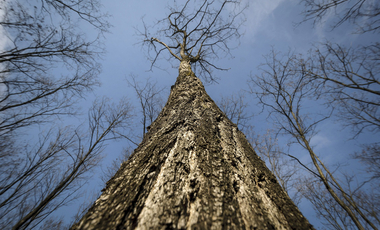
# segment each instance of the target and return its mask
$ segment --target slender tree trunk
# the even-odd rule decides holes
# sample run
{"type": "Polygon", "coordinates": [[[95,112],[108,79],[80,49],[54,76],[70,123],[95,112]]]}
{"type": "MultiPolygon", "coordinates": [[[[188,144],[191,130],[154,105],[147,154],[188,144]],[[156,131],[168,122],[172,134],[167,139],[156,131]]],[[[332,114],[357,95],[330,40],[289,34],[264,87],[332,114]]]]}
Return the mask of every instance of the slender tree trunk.
{"type": "Polygon", "coordinates": [[[201,82],[191,70],[189,63],[181,63],[180,73],[165,106],[156,120],[151,125],[142,142],[129,159],[121,165],[120,169],[108,183],[102,194],[88,212],[72,229],[266,229],[314,229],[312,227],[277,182],[275,177],[256,154],[244,135],[221,111],[207,94],[201,82]]]}

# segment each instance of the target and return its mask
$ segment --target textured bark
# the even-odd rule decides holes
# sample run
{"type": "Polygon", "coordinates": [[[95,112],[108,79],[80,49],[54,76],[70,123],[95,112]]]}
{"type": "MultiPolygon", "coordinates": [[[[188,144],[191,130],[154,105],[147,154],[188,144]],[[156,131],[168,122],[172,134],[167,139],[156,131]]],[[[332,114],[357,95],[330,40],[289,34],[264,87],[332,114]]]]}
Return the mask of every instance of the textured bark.
{"type": "Polygon", "coordinates": [[[267,168],[262,160],[258,157],[242,132],[228,119],[207,94],[200,80],[195,77],[186,63],[181,63],[182,68],[165,106],[156,120],[151,125],[141,144],[108,183],[102,194],[88,212],[72,229],[314,229],[278,184],[275,177],[267,168]]]}

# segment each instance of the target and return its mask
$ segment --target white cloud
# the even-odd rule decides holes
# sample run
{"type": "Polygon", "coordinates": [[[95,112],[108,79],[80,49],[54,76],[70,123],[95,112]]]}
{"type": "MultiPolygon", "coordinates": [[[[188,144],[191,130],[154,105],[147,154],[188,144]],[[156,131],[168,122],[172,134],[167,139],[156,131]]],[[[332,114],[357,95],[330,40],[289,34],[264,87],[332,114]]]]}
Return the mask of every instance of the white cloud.
{"type": "Polygon", "coordinates": [[[327,11],[327,12],[322,19],[315,24],[315,31],[317,38],[319,42],[325,42],[326,38],[326,31],[332,32],[331,31],[331,23],[333,23],[335,18],[335,13],[332,11],[327,11]]]}
{"type": "MultiPolygon", "coordinates": [[[[3,52],[7,46],[8,46],[12,43],[11,42],[9,39],[9,35],[2,25],[0,25],[0,52],[3,52]]],[[[6,12],[5,11],[9,2],[10,1],[1,1],[0,4],[0,21],[3,21],[6,12]]]]}
{"type": "Polygon", "coordinates": [[[315,149],[317,151],[324,148],[329,147],[332,143],[330,139],[326,136],[325,136],[318,134],[311,139],[311,143],[310,143],[315,149]]]}
{"type": "MultiPolygon", "coordinates": [[[[10,46],[11,45],[11,41],[9,40],[9,36],[7,32],[1,24],[0,27],[0,52],[4,52],[6,48],[10,46]]],[[[0,21],[3,21],[4,19],[6,7],[8,5],[8,1],[1,1],[0,4],[0,21]]],[[[2,83],[4,79],[5,76],[2,74],[0,76],[0,98],[2,97],[6,89],[6,86],[3,84],[2,83]]],[[[4,67],[1,63],[0,66],[0,74],[4,69],[4,67]]]]}
{"type": "Polygon", "coordinates": [[[242,2],[248,3],[249,7],[245,13],[247,18],[246,26],[247,28],[246,33],[247,37],[253,38],[256,33],[261,26],[263,26],[263,21],[267,19],[272,13],[281,3],[285,1],[286,0],[273,0],[269,1],[255,0],[245,0],[242,2]]]}

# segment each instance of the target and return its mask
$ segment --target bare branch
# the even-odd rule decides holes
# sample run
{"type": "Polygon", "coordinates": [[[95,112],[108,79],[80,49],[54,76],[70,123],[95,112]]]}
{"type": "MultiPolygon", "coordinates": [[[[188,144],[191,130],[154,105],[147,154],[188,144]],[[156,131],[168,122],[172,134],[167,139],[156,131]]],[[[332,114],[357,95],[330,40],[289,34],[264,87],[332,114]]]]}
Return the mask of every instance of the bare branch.
{"type": "Polygon", "coordinates": [[[302,0],[301,2],[304,4],[306,9],[303,11],[304,17],[303,22],[311,20],[315,24],[325,20],[330,13],[334,13],[337,17],[332,27],[334,29],[346,22],[350,22],[356,25],[357,29],[356,32],[360,33],[373,32],[378,33],[380,30],[380,7],[378,3],[373,1],[363,0],[355,0],[357,1],[349,0],[302,0]]]}
{"type": "Polygon", "coordinates": [[[193,66],[199,76],[203,78],[207,81],[213,81],[216,79],[211,74],[210,68],[214,68],[220,70],[225,70],[210,62],[219,58],[220,55],[230,55],[231,48],[230,41],[235,41],[241,36],[240,27],[244,20],[242,12],[247,6],[240,7],[240,1],[224,0],[220,4],[216,1],[205,0],[197,1],[188,1],[181,7],[179,8],[170,8],[170,12],[168,17],[160,21],[153,27],[161,26],[164,28],[156,30],[157,37],[150,36],[149,29],[144,22],[144,31],[137,31],[143,38],[143,44],[147,46],[149,58],[154,66],[163,49],[157,47],[162,47],[170,52],[170,56],[182,62],[188,62],[193,66]],[[149,51],[153,51],[152,55],[149,51]],[[227,10],[227,5],[230,6],[227,10]]]}
{"type": "Polygon", "coordinates": [[[321,84],[307,71],[310,64],[297,56],[290,53],[282,58],[275,52],[273,51],[267,58],[266,68],[263,68],[263,74],[260,76],[251,77],[251,83],[253,83],[251,90],[258,98],[261,104],[269,110],[269,117],[273,119],[281,132],[292,137],[294,141],[301,145],[306,151],[310,157],[318,176],[317,178],[322,182],[329,195],[336,204],[349,216],[351,221],[359,229],[364,229],[364,224],[368,225],[375,229],[375,225],[367,216],[358,204],[342,186],[323,162],[314,151],[313,147],[310,145],[311,139],[316,132],[316,125],[322,121],[330,117],[332,113],[326,113],[319,119],[310,122],[310,117],[306,114],[304,114],[302,108],[305,103],[319,98],[321,84]]]}
{"type": "Polygon", "coordinates": [[[19,218],[16,222],[7,223],[14,225],[13,229],[23,229],[29,226],[34,226],[44,219],[57,209],[71,200],[76,198],[75,193],[81,186],[80,181],[83,181],[85,173],[92,169],[98,163],[101,158],[101,153],[105,145],[106,141],[117,138],[121,138],[117,133],[129,127],[132,114],[131,106],[124,100],[118,105],[112,105],[105,99],[95,102],[89,113],[89,136],[80,133],[80,131],[74,131],[69,129],[59,132],[55,142],[49,144],[50,133],[44,137],[36,152],[31,152],[28,159],[15,173],[9,180],[2,182],[2,198],[0,208],[2,214],[0,220],[0,225],[4,226],[6,220],[20,209],[24,210],[24,214],[16,213],[19,218]],[[26,203],[30,205],[27,209],[22,206],[26,203]],[[35,201],[33,197],[39,197],[35,201]]]}
{"type": "MultiPolygon", "coordinates": [[[[1,5],[3,14],[0,19],[0,25],[6,32],[8,44],[0,53],[0,143],[6,140],[6,144],[0,144],[0,160],[1,164],[0,189],[0,228],[9,229],[11,225],[16,229],[34,228],[41,223],[53,212],[77,197],[84,173],[95,165],[106,140],[120,136],[112,136],[117,129],[125,126],[125,122],[110,122],[106,128],[107,121],[128,118],[127,114],[118,113],[110,107],[93,126],[96,130],[106,132],[103,136],[91,129],[92,136],[82,135],[80,130],[67,127],[53,129],[46,133],[37,135],[41,138],[30,137],[31,140],[37,139],[36,144],[31,141],[26,144],[21,136],[25,131],[21,129],[52,121],[65,115],[73,115],[77,113],[75,103],[98,84],[97,76],[100,72],[100,65],[97,60],[103,53],[102,34],[108,31],[109,25],[106,14],[101,13],[101,6],[98,0],[65,1],[61,0],[22,1],[16,0],[4,0],[1,5]],[[80,28],[78,21],[88,22],[96,32],[94,39],[87,39],[80,28]],[[57,71],[57,67],[64,68],[57,71]],[[91,147],[85,149],[86,144],[91,147]]],[[[45,226],[62,227],[61,222],[47,222],[45,226]]],[[[117,108],[123,110],[126,105],[117,108]]]]}
{"type": "Polygon", "coordinates": [[[158,88],[157,82],[153,82],[149,77],[145,82],[142,87],[139,81],[138,83],[135,76],[130,74],[131,81],[127,79],[128,85],[134,89],[140,105],[141,107],[142,118],[141,122],[143,126],[143,138],[150,124],[156,119],[164,105],[161,96],[162,93],[165,88],[158,88]]]}
{"type": "Polygon", "coordinates": [[[246,129],[250,128],[249,122],[253,117],[253,115],[248,115],[246,111],[247,108],[249,104],[245,101],[247,100],[244,93],[240,92],[236,95],[232,95],[229,97],[222,97],[219,102],[217,102],[218,106],[226,115],[229,119],[237,125],[242,132],[246,129]]]}
{"type": "Polygon", "coordinates": [[[379,58],[380,44],[377,43],[367,47],[360,47],[357,49],[346,49],[341,46],[326,43],[322,51],[319,49],[312,53],[309,64],[306,70],[314,79],[320,82],[324,89],[324,94],[330,99],[330,103],[334,103],[340,112],[339,115],[345,121],[344,125],[352,127],[355,132],[355,136],[359,135],[365,129],[374,132],[380,131],[380,110],[378,109],[380,105],[380,79],[379,58]]]}

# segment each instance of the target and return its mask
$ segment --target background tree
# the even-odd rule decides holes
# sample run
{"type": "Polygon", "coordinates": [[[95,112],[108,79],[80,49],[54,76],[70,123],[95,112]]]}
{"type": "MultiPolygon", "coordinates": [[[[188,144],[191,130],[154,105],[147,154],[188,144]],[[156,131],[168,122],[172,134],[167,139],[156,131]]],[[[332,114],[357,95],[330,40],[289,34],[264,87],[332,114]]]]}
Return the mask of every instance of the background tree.
{"type": "Polygon", "coordinates": [[[225,0],[220,2],[207,0],[197,1],[193,1],[187,0],[183,6],[179,6],[170,7],[171,12],[167,18],[158,21],[156,25],[151,28],[144,24],[144,31],[138,31],[143,38],[143,43],[148,49],[148,56],[152,64],[151,67],[155,67],[158,59],[163,51],[167,50],[170,54],[168,60],[174,58],[181,62],[180,68],[187,69],[192,66],[197,76],[202,78],[208,82],[217,80],[212,74],[212,69],[223,70],[227,70],[226,68],[218,67],[212,61],[222,56],[230,55],[231,46],[228,41],[236,41],[241,35],[240,28],[244,20],[242,12],[246,6],[240,6],[240,1],[225,0]],[[152,32],[151,29],[159,28],[152,32]],[[227,4],[229,7],[227,11],[227,4]]]}
{"type": "Polygon", "coordinates": [[[252,128],[250,124],[253,117],[253,116],[248,113],[247,109],[249,105],[249,104],[246,97],[244,92],[239,92],[238,94],[229,96],[230,97],[221,96],[221,98],[217,103],[218,107],[225,113],[228,118],[238,126],[240,130],[244,132],[252,128]]]}
{"type": "Polygon", "coordinates": [[[159,113],[162,109],[164,105],[163,100],[161,96],[162,93],[165,88],[158,88],[157,83],[153,81],[153,80],[149,78],[143,83],[137,81],[135,75],[130,75],[131,80],[127,80],[128,85],[133,88],[135,92],[141,108],[142,117],[140,121],[143,127],[143,137],[144,137],[148,127],[157,117],[159,113]]]}
{"type": "MultiPolygon", "coordinates": [[[[318,44],[306,56],[288,56],[289,60],[299,63],[291,67],[305,72],[319,91],[318,93],[319,99],[335,109],[334,115],[344,127],[352,128],[354,138],[371,133],[377,134],[379,130],[379,73],[379,45],[377,41],[368,43],[365,39],[358,47],[346,47],[340,44],[333,44],[329,42],[318,44]]],[[[377,2],[363,0],[359,1],[353,1],[347,0],[337,1],[301,0],[305,7],[303,13],[305,21],[312,20],[315,26],[322,22],[330,23],[329,16],[334,15],[332,22],[332,30],[339,27],[355,25],[354,33],[363,34],[370,32],[377,34],[379,30],[379,16],[380,8],[377,2]]],[[[379,199],[379,192],[371,189],[379,186],[378,176],[379,172],[378,162],[379,154],[378,147],[379,143],[375,139],[375,143],[362,144],[363,150],[355,153],[354,158],[361,160],[367,168],[368,176],[358,179],[345,173],[341,183],[345,185],[345,192],[363,211],[374,225],[379,226],[379,217],[372,214],[377,213],[378,202],[370,203],[379,199]]],[[[301,182],[302,187],[301,192],[308,200],[312,202],[319,216],[325,220],[327,225],[336,229],[349,229],[354,228],[347,214],[342,213],[340,209],[326,196],[328,192],[319,180],[310,180],[306,179],[301,182]]]]}
{"type": "Polygon", "coordinates": [[[332,26],[333,29],[338,27],[344,23],[349,22],[355,24],[358,33],[374,32],[378,33],[380,30],[380,7],[378,2],[365,0],[301,0],[305,7],[305,9],[303,12],[304,17],[304,21],[312,20],[316,24],[325,20],[330,14],[335,14],[335,21],[332,26]]]}
{"type": "MultiPolygon", "coordinates": [[[[346,47],[342,45],[326,42],[309,53],[306,70],[315,81],[322,86],[321,89],[322,97],[336,108],[340,123],[354,131],[354,138],[370,132],[376,135],[379,131],[379,84],[380,80],[379,73],[379,62],[380,48],[378,41],[370,42],[363,40],[358,47],[346,47]]],[[[354,32],[360,34],[379,33],[380,11],[379,4],[376,2],[363,0],[359,1],[344,0],[340,1],[326,1],[302,0],[305,6],[304,21],[311,20],[316,24],[327,20],[329,16],[334,15],[333,29],[346,25],[354,24],[356,29],[354,32]]],[[[355,180],[349,175],[344,176],[348,194],[356,200],[358,205],[365,208],[368,217],[379,226],[379,218],[372,213],[377,213],[379,193],[371,188],[379,187],[379,143],[375,139],[375,143],[363,144],[363,150],[355,153],[354,158],[361,160],[367,168],[368,177],[362,179],[365,186],[353,190],[351,185],[355,180]]],[[[321,190],[312,193],[310,188],[306,195],[323,211],[319,213],[332,225],[337,229],[342,229],[332,222],[334,214],[343,224],[347,218],[339,212],[330,210],[338,210],[333,207],[329,207],[332,203],[322,199],[315,194],[324,194],[321,190]]],[[[314,184],[313,189],[322,187],[314,184]]],[[[347,224],[348,229],[351,224],[347,224]]]]}
{"type": "Polygon", "coordinates": [[[286,193],[292,198],[293,202],[297,205],[301,202],[301,197],[296,189],[298,176],[297,172],[298,172],[300,168],[296,162],[289,159],[289,158],[282,148],[278,144],[276,136],[273,130],[269,130],[263,135],[257,134],[254,130],[254,126],[251,125],[254,115],[249,115],[248,107],[249,107],[248,99],[243,91],[238,93],[238,94],[227,97],[222,96],[220,100],[217,104],[218,106],[232,122],[234,122],[245,135],[257,154],[266,162],[268,167],[276,177],[279,183],[286,193]]]}
{"type": "MultiPolygon", "coordinates": [[[[343,211],[330,195],[321,181],[314,177],[310,176],[307,176],[299,179],[301,180],[297,183],[297,188],[302,197],[310,201],[317,215],[321,220],[323,225],[331,229],[357,229],[346,212],[343,211]]],[[[379,195],[375,193],[377,187],[373,187],[370,189],[364,189],[360,187],[357,187],[357,179],[355,176],[344,174],[342,180],[339,182],[345,185],[346,191],[350,198],[355,200],[356,204],[360,207],[376,226],[380,224],[378,215],[379,211],[379,195]]],[[[371,228],[370,226],[366,226],[367,230],[371,228]]],[[[344,201],[344,196],[340,198],[344,201]]]]}
{"type": "Polygon", "coordinates": [[[290,155],[285,152],[284,148],[280,147],[277,140],[276,135],[273,130],[269,130],[263,135],[252,135],[249,131],[249,140],[258,155],[266,162],[267,166],[277,178],[278,182],[284,190],[297,206],[301,201],[301,197],[297,188],[298,182],[300,176],[299,173],[302,169],[293,158],[289,158],[290,155]]]}
{"type": "MultiPolygon", "coordinates": [[[[278,68],[278,74],[283,66],[282,71],[294,71],[300,75],[303,73],[310,85],[310,90],[314,90],[320,103],[324,103],[330,107],[335,109],[334,117],[339,118],[340,123],[345,127],[352,128],[354,138],[369,132],[377,134],[379,131],[379,111],[380,99],[378,90],[379,86],[379,51],[377,43],[369,46],[361,46],[357,48],[346,49],[339,45],[326,44],[321,45],[317,50],[311,50],[307,56],[297,55],[290,55],[284,59],[293,64],[290,66],[285,65],[278,59],[274,59],[271,66],[275,63],[278,68]]],[[[380,194],[371,191],[370,187],[379,187],[379,182],[378,178],[379,172],[379,160],[378,142],[362,145],[363,150],[354,154],[354,157],[361,160],[367,168],[368,176],[363,180],[362,184],[356,184],[357,188],[350,190],[353,195],[349,195],[358,203],[367,203],[371,200],[377,200],[380,194]]],[[[348,217],[339,212],[333,212],[327,210],[340,210],[336,207],[333,207],[329,199],[323,198],[323,194],[327,194],[317,182],[315,185],[309,185],[310,181],[304,180],[301,184],[307,184],[308,190],[302,189],[301,190],[305,197],[315,205],[315,210],[320,213],[320,217],[327,218],[327,222],[333,226],[338,226],[332,220],[338,216],[342,221],[340,226],[352,226],[352,224],[347,224],[348,217]],[[318,191],[310,191],[315,188],[318,191]]],[[[372,207],[364,209],[367,216],[373,218],[371,221],[378,224],[378,217],[372,217],[373,210],[373,205],[365,205],[361,207],[372,207]]],[[[344,182],[347,192],[355,184],[355,180],[347,178],[344,182]]],[[[344,177],[351,178],[350,174],[344,177]]]]}
{"type": "MultiPolygon", "coordinates": [[[[115,174],[120,167],[122,163],[128,160],[133,151],[133,150],[130,146],[126,148],[123,151],[117,158],[113,160],[111,165],[108,166],[103,170],[102,171],[101,179],[104,184],[106,184],[115,174]]],[[[78,215],[78,217],[72,224],[78,221],[79,221],[82,216],[80,215],[78,215]]],[[[91,206],[93,201],[96,200],[97,196],[96,198],[90,201],[88,209],[91,206]]],[[[87,213],[87,209],[85,209],[80,213],[85,214],[86,211],[87,213]]]]}
{"type": "Polygon", "coordinates": [[[373,132],[380,132],[380,113],[379,109],[380,103],[380,71],[379,67],[380,43],[376,43],[367,47],[349,48],[345,48],[339,45],[334,45],[326,43],[315,51],[310,51],[311,55],[308,58],[305,70],[315,81],[323,87],[323,94],[325,98],[329,98],[329,103],[333,104],[339,111],[339,117],[345,121],[344,125],[352,128],[356,135],[359,135],[364,129],[373,132]]]}
{"type": "MultiPolygon", "coordinates": [[[[134,132],[128,136],[121,134],[120,135],[127,139],[132,145],[128,145],[118,157],[112,161],[112,163],[102,170],[103,172],[101,176],[102,181],[106,184],[106,182],[112,178],[120,167],[122,163],[126,161],[130,156],[133,152],[134,148],[138,146],[138,143],[140,143],[148,129],[150,124],[155,120],[164,106],[164,102],[162,96],[163,92],[165,88],[160,88],[157,86],[157,82],[152,80],[151,78],[147,78],[144,82],[140,82],[135,75],[131,74],[127,81],[129,87],[133,88],[136,95],[137,103],[141,109],[141,115],[142,119],[138,119],[142,126],[143,135],[141,136],[136,131],[141,129],[135,126],[134,132]]],[[[136,117],[141,118],[138,114],[136,117]]],[[[93,199],[89,202],[92,203],[93,199]]],[[[76,219],[78,220],[81,216],[76,219]]]]}
{"type": "Polygon", "coordinates": [[[378,143],[371,143],[373,144],[364,145],[364,146],[361,152],[358,152],[354,154],[354,158],[361,160],[365,165],[370,176],[371,175],[372,175],[372,179],[379,180],[380,178],[380,144],[378,143]]]}
{"type": "MultiPolygon", "coordinates": [[[[128,126],[132,112],[127,100],[117,106],[104,99],[95,101],[89,112],[87,130],[80,126],[76,128],[71,126],[53,128],[57,119],[63,120],[65,115],[76,115],[78,111],[75,107],[76,103],[98,84],[97,77],[100,72],[100,65],[98,61],[102,54],[103,33],[107,32],[110,26],[107,21],[107,15],[101,12],[101,6],[99,0],[69,1],[52,0],[33,1],[3,0],[1,4],[0,24],[7,39],[2,41],[0,55],[0,167],[0,228],[26,229],[36,227],[45,220],[51,213],[79,196],[79,189],[85,181],[86,175],[99,161],[106,142],[119,137],[128,126]],[[88,24],[93,28],[93,38],[83,33],[79,26],[88,24]],[[29,132],[34,134],[27,136],[29,132]]],[[[62,226],[60,220],[47,219],[47,223],[41,226],[62,226]]]]}
{"type": "MultiPolygon", "coordinates": [[[[279,132],[291,136],[293,141],[297,143],[305,149],[309,155],[312,161],[313,169],[302,164],[307,170],[321,182],[326,190],[331,198],[335,201],[346,214],[358,229],[364,229],[370,227],[377,230],[376,223],[377,217],[373,217],[369,214],[371,210],[360,204],[360,200],[356,199],[358,193],[363,193],[360,189],[366,182],[357,185],[353,193],[349,193],[351,184],[342,184],[334,175],[334,171],[329,169],[317,154],[310,143],[312,138],[316,133],[316,128],[319,123],[329,118],[333,109],[326,110],[325,114],[320,114],[319,118],[306,113],[302,108],[305,104],[314,103],[325,92],[322,84],[308,71],[312,66],[313,62],[309,60],[305,60],[298,56],[290,53],[284,57],[280,57],[274,51],[267,58],[267,62],[262,70],[263,72],[261,76],[251,77],[252,91],[257,97],[262,105],[268,109],[269,115],[278,127],[279,132]]],[[[321,209],[320,205],[315,208],[320,212],[328,211],[328,209],[321,209]]],[[[308,188],[315,188],[314,183],[308,188]]],[[[327,200],[317,199],[323,203],[327,200]]],[[[318,203],[311,200],[314,205],[318,203]]],[[[316,196],[308,196],[314,199],[316,196]]]]}
{"type": "Polygon", "coordinates": [[[65,114],[74,114],[72,107],[78,97],[98,84],[96,78],[100,70],[97,60],[102,52],[101,45],[101,35],[108,30],[109,26],[104,15],[100,12],[98,0],[88,0],[84,1],[30,1],[26,2],[12,1],[2,1],[3,14],[0,23],[8,38],[5,49],[0,52],[0,63],[2,67],[0,71],[0,81],[2,92],[0,96],[0,110],[2,117],[0,124],[0,131],[2,136],[19,128],[43,122],[50,118],[65,114]],[[87,40],[74,21],[77,17],[89,23],[95,27],[98,34],[91,42],[87,40]],[[53,70],[58,67],[62,67],[71,72],[66,75],[53,74],[53,70]]]}
{"type": "Polygon", "coordinates": [[[117,106],[113,106],[107,99],[96,101],[89,112],[89,128],[86,132],[79,129],[71,129],[67,126],[64,130],[60,129],[56,138],[52,139],[53,131],[48,133],[41,138],[34,148],[26,152],[26,157],[24,153],[16,155],[18,164],[7,167],[3,167],[7,172],[1,182],[1,191],[0,189],[1,200],[0,209],[2,213],[0,225],[6,228],[13,225],[13,229],[19,229],[32,228],[36,226],[54,211],[78,196],[77,191],[84,182],[85,174],[95,166],[101,158],[100,154],[104,148],[106,141],[121,137],[116,133],[120,133],[122,129],[128,128],[132,112],[129,104],[123,101],[117,106]]]}

